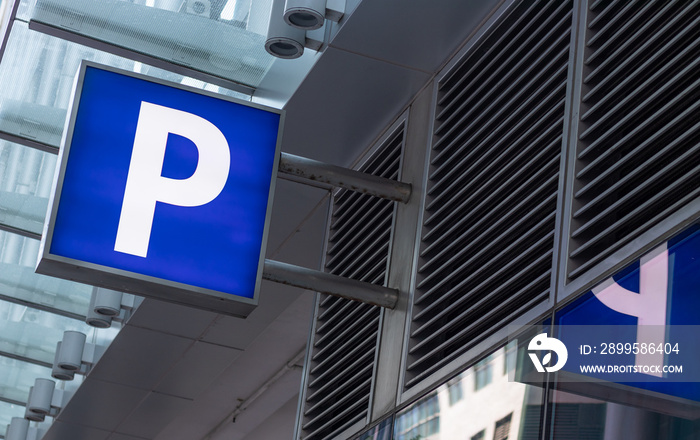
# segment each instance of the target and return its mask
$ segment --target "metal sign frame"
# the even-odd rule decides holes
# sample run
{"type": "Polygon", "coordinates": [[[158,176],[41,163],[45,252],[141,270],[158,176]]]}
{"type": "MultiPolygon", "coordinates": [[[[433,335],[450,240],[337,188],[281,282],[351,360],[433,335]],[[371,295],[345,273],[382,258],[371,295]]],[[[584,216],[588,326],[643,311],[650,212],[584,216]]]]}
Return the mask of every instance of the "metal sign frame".
{"type": "Polygon", "coordinates": [[[47,219],[45,223],[36,271],[41,274],[48,275],[167,301],[202,309],[235,316],[245,317],[257,306],[263,270],[265,253],[280,155],[284,111],[186,86],[87,61],[83,61],[77,74],[58,161],[57,171],[54,177],[54,189],[50,197],[47,219]],[[270,180],[266,211],[258,260],[254,292],[250,298],[122,269],[80,260],[52,253],[51,248],[54,238],[54,230],[65,179],[65,174],[70,154],[76,120],[78,115],[86,72],[90,68],[111,72],[200,95],[276,114],[279,116],[273,165],[270,171],[270,180]]]}

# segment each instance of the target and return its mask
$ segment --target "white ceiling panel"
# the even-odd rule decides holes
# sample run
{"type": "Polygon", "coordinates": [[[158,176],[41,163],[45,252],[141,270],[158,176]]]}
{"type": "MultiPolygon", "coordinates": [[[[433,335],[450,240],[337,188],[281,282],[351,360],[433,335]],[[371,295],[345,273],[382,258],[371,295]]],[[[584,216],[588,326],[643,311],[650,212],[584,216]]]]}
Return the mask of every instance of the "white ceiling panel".
{"type": "Polygon", "coordinates": [[[42,440],[105,440],[109,437],[109,432],[88,427],[82,425],[69,423],[62,421],[55,421],[51,426],[51,430],[42,440]]]}
{"type": "Polygon", "coordinates": [[[372,143],[431,77],[430,73],[410,69],[378,59],[331,47],[326,50],[285,108],[287,112],[282,150],[293,154],[306,155],[313,159],[344,166],[351,164],[366,147],[372,143]]]}
{"type": "Polygon", "coordinates": [[[288,286],[277,285],[267,281],[263,281],[261,290],[259,306],[245,319],[221,315],[215,320],[201,339],[202,341],[233,348],[246,349],[257,336],[290,304],[299,297],[301,293],[300,289],[288,286]]]}
{"type": "Polygon", "coordinates": [[[121,331],[110,348],[89,374],[90,378],[118,383],[128,386],[148,390],[153,389],[193,343],[193,340],[126,325],[121,331]]]}
{"type": "Polygon", "coordinates": [[[88,427],[110,432],[115,430],[119,425],[148,394],[147,391],[118,384],[100,381],[91,378],[87,378],[68,404],[59,415],[59,419],[52,426],[45,440],[70,440],[82,438],[67,434],[68,425],[64,428],[56,423],[63,422],[72,425],[83,425],[88,427]]]}
{"type": "Polygon", "coordinates": [[[193,403],[191,400],[176,397],[158,393],[152,392],[138,405],[124,422],[117,428],[117,432],[124,434],[142,436],[149,439],[154,438],[171,419],[180,413],[193,403]]]}
{"type": "Polygon", "coordinates": [[[189,399],[194,399],[211,385],[211,383],[243,352],[240,350],[199,341],[195,343],[175,365],[160,382],[156,388],[157,392],[189,399]]]}
{"type": "Polygon", "coordinates": [[[298,400],[296,395],[290,399],[281,407],[271,415],[262,423],[243,437],[244,440],[259,440],[282,439],[287,439],[291,438],[288,434],[294,431],[294,422],[298,400]]]}
{"type": "Polygon", "coordinates": [[[479,0],[436,0],[428,2],[407,2],[403,0],[384,0],[380,2],[364,1],[355,9],[349,26],[343,26],[333,40],[332,46],[339,49],[348,50],[408,68],[431,73],[439,69],[449,56],[456,52],[472,31],[494,8],[493,2],[479,0]],[[362,23],[362,26],[352,26],[356,23],[362,23]]]}
{"type": "Polygon", "coordinates": [[[131,326],[154,330],[172,335],[195,339],[201,336],[217,315],[216,313],[191,308],[175,304],[160,301],[152,299],[145,299],[139,307],[139,311],[129,320],[129,325],[131,326]]]}
{"type": "Polygon", "coordinates": [[[262,389],[262,393],[255,403],[238,418],[234,427],[228,427],[225,431],[232,429],[236,432],[247,432],[255,428],[260,421],[258,412],[262,411],[269,415],[273,413],[275,408],[259,407],[256,402],[269,398],[276,402],[273,406],[280,406],[299,391],[301,371],[295,368],[286,368],[287,363],[291,361],[304,349],[308,335],[313,294],[305,292],[289,305],[285,309],[249,346],[243,354],[201,395],[195,399],[193,406],[176,418],[158,435],[157,440],[188,439],[200,439],[220,424],[228,426],[230,416],[239,404],[262,389]],[[278,374],[283,369],[282,377],[271,385],[265,383],[278,374]]]}
{"type": "MultiPolygon", "coordinates": [[[[322,199],[327,195],[328,191],[314,187],[278,178],[276,182],[274,201],[267,247],[267,258],[272,257],[285,242],[305,220],[311,211],[317,208],[322,199]]],[[[310,158],[313,154],[306,153],[310,158]]]]}

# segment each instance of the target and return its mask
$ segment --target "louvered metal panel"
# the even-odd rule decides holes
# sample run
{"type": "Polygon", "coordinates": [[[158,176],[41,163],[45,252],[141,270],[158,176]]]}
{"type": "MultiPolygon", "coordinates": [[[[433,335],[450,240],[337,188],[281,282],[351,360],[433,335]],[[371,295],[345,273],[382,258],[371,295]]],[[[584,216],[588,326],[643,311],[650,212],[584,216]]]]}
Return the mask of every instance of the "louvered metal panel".
{"type": "Polygon", "coordinates": [[[446,74],[439,83],[415,296],[413,304],[404,387],[410,388],[518,317],[549,298],[552,272],[556,208],[563,135],[567,76],[573,15],[572,2],[548,1],[517,2],[489,34],[446,74]]]}
{"type": "Polygon", "coordinates": [[[697,116],[700,106],[700,1],[666,1],[607,2],[594,1],[589,6],[577,156],[568,273],[570,279],[575,278],[686,204],[700,195],[700,123],[697,116]]]}
{"type": "MultiPolygon", "coordinates": [[[[315,321],[312,353],[306,367],[308,372],[304,407],[301,424],[301,438],[311,440],[330,438],[360,421],[367,419],[369,407],[381,312],[378,307],[320,294],[315,321]]],[[[334,194],[333,207],[325,265],[329,273],[385,286],[394,209],[394,202],[349,191],[339,191],[334,194]]],[[[398,181],[404,137],[403,125],[391,133],[373,155],[360,169],[365,172],[398,181]]]]}

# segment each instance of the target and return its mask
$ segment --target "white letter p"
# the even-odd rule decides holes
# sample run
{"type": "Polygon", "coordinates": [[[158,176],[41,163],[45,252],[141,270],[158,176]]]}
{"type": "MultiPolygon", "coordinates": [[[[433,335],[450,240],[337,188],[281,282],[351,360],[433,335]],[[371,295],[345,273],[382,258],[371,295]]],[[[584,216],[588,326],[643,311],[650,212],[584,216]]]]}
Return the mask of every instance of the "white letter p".
{"type": "Polygon", "coordinates": [[[146,258],[148,249],[156,203],[160,202],[185,207],[201,206],[214,200],[222,191],[227,181],[230,168],[230,150],[226,139],[219,129],[210,122],[194,114],[142,101],[139,116],[114,250],[146,258]],[[174,179],[161,176],[165,155],[167,140],[170,133],[185,137],[192,141],[197,148],[199,156],[197,166],[193,174],[187,179],[174,179]]]}

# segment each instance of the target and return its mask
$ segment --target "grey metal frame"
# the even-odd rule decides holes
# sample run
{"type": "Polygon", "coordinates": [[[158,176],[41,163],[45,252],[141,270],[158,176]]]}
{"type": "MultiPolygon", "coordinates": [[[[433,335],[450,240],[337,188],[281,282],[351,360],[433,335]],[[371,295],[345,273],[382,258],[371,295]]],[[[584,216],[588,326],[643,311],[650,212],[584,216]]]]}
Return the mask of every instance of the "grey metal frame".
{"type": "Polygon", "coordinates": [[[570,75],[571,89],[567,99],[567,111],[565,118],[569,132],[567,144],[565,171],[566,176],[565,187],[560,195],[563,199],[562,220],[560,226],[560,250],[556,288],[557,292],[556,303],[558,307],[572,301],[605,279],[636,260],[645,253],[657,246],[700,218],[700,196],[675,213],[660,222],[641,235],[577,277],[573,280],[568,280],[569,250],[569,239],[572,227],[573,198],[575,179],[574,175],[579,128],[579,107],[581,100],[581,87],[583,79],[584,54],[586,50],[586,37],[588,18],[589,0],[580,0],[574,3],[579,5],[578,13],[574,16],[578,30],[572,39],[572,52],[570,75]]]}
{"type": "MultiPolygon", "coordinates": [[[[432,101],[428,114],[423,116],[429,119],[428,133],[431,137],[428,141],[421,187],[419,216],[417,224],[413,262],[412,277],[406,322],[404,330],[404,351],[401,358],[400,386],[396,401],[397,406],[405,405],[431,390],[479,359],[505,343],[508,337],[508,327],[504,328],[479,343],[471,349],[462,354],[409,389],[404,389],[407,353],[413,310],[412,306],[416,283],[417,273],[416,263],[420,252],[422,229],[425,207],[425,191],[427,185],[430,163],[429,158],[433,143],[432,134],[434,130],[435,116],[439,82],[449,73],[451,69],[463,59],[485,38],[493,32],[503,17],[507,16],[517,4],[517,0],[506,0],[495,7],[492,13],[461,49],[441,70],[432,82],[432,101]]],[[[532,323],[552,309],[553,304],[550,292],[550,300],[536,306],[514,321],[512,325],[526,325],[532,323]]],[[[549,289],[553,291],[553,283],[549,289]]]]}
{"type": "Polygon", "coordinates": [[[20,3],[20,0],[15,0],[13,4],[11,12],[7,18],[6,23],[0,23],[0,26],[7,24],[7,29],[0,45],[0,60],[3,57],[9,40],[10,32],[13,26],[20,3]]]}
{"type": "Polygon", "coordinates": [[[415,270],[415,259],[414,255],[417,237],[416,231],[424,190],[423,172],[428,153],[426,147],[430,134],[425,117],[430,108],[431,94],[428,86],[422,90],[406,112],[399,118],[406,118],[401,175],[411,183],[416,195],[406,204],[396,206],[390,258],[391,264],[388,269],[388,282],[392,285],[398,287],[402,293],[398,303],[394,310],[384,310],[382,319],[375,377],[375,384],[372,391],[373,395],[370,424],[378,421],[397,405],[397,396],[401,388],[402,372],[402,360],[405,347],[404,331],[413,293],[413,282],[415,270]]]}
{"type": "Polygon", "coordinates": [[[235,316],[247,316],[257,305],[262,275],[264,259],[276,181],[274,170],[278,167],[284,118],[284,111],[230,97],[223,97],[217,94],[127,71],[83,60],[77,76],[69,113],[63,135],[62,148],[59,155],[59,166],[54,183],[54,190],[49,201],[49,216],[44,228],[40,250],[40,260],[37,267],[37,272],[69,279],[79,279],[83,282],[100,287],[113,288],[120,285],[119,290],[235,316]],[[62,185],[73,133],[74,122],[77,114],[82,82],[87,67],[93,67],[159,84],[166,85],[191,92],[279,114],[280,118],[277,141],[267,205],[267,210],[258,265],[258,273],[253,298],[245,298],[144,275],[50,254],[51,242],[62,185]]]}
{"type": "MultiPolygon", "coordinates": [[[[398,230],[400,223],[399,218],[414,198],[410,197],[414,186],[410,183],[404,183],[409,189],[409,197],[401,204],[395,203],[393,207],[392,218],[385,275],[385,285],[395,287],[399,292],[398,300],[392,309],[381,309],[375,352],[375,361],[373,366],[369,405],[364,429],[375,421],[375,405],[380,404],[382,397],[389,395],[384,389],[391,384],[391,378],[398,377],[395,371],[390,371],[390,374],[384,374],[380,368],[400,356],[402,346],[393,342],[385,330],[397,327],[391,323],[398,317],[402,317],[404,313],[398,305],[403,304],[408,296],[401,279],[394,275],[395,267],[392,262],[401,260],[398,248],[406,243],[406,240],[396,241],[397,234],[402,236],[398,230]],[[398,356],[394,357],[394,353],[388,352],[387,345],[391,351],[398,349],[398,356]]],[[[399,171],[397,179],[401,182],[406,164],[406,146],[410,137],[408,126],[410,119],[410,109],[406,109],[386,131],[384,135],[375,143],[374,150],[378,149],[386,140],[399,130],[403,130],[403,140],[400,148],[399,171]]],[[[367,157],[372,156],[368,152],[367,157]]]]}
{"type": "MultiPolygon", "coordinates": [[[[341,438],[346,438],[363,430],[374,421],[373,409],[377,398],[377,382],[382,382],[377,373],[380,366],[380,357],[382,353],[382,342],[385,338],[383,330],[387,319],[387,314],[401,313],[400,309],[396,311],[398,305],[405,301],[406,295],[400,285],[398,285],[398,300],[392,308],[383,308],[380,312],[380,319],[378,324],[377,341],[375,352],[375,358],[373,367],[367,416],[365,420],[354,424],[337,436],[341,438]]],[[[353,165],[353,169],[362,168],[389,137],[393,135],[402,125],[405,131],[409,118],[409,110],[403,112],[365,152],[361,155],[361,159],[353,165]]],[[[385,286],[397,286],[392,281],[391,274],[392,262],[395,257],[393,253],[396,235],[397,213],[400,209],[405,207],[416,199],[411,197],[413,190],[412,185],[403,183],[408,191],[408,197],[404,200],[390,199],[403,202],[395,203],[392,213],[394,218],[391,227],[389,246],[389,255],[386,266],[385,286]]],[[[405,161],[405,148],[408,134],[404,131],[404,141],[401,148],[401,156],[399,166],[399,181],[403,173],[403,165],[405,161]]],[[[331,201],[331,207],[327,229],[329,234],[333,207],[331,201]]],[[[326,255],[324,249],[324,265],[326,255]]],[[[334,193],[341,190],[335,189],[334,193]]]]}
{"type": "MultiPolygon", "coordinates": [[[[368,426],[406,406],[503,344],[514,327],[499,331],[409,389],[403,389],[417,267],[428,173],[438,83],[450,69],[472,50],[479,41],[489,35],[503,16],[508,14],[517,0],[507,0],[498,4],[491,15],[425,89],[416,96],[410,105],[411,113],[407,123],[406,148],[403,167],[404,179],[412,183],[415,194],[407,204],[397,206],[395,224],[392,241],[389,283],[402,291],[395,309],[382,311],[380,342],[372,391],[372,411],[368,426]],[[416,151],[424,147],[423,158],[416,151]]],[[[515,325],[525,325],[547,318],[555,319],[557,311],[606,278],[637,259],[645,253],[700,219],[700,198],[693,200],[572,281],[567,280],[568,253],[573,200],[574,172],[579,126],[579,111],[589,0],[574,0],[568,68],[556,211],[549,300],[537,306],[515,321],[515,325]]],[[[553,389],[551,383],[546,383],[542,393],[544,418],[540,439],[546,440],[550,434],[548,423],[551,419],[551,409],[548,397],[553,389]]],[[[640,394],[633,389],[616,389],[629,404],[642,404],[640,394]]],[[[348,430],[337,438],[344,438],[353,433],[348,430]]]]}
{"type": "MultiPolygon", "coordinates": [[[[314,341],[318,321],[315,319],[318,315],[321,295],[316,292],[312,314],[312,323],[307,344],[307,349],[305,358],[294,430],[294,438],[299,439],[300,437],[307,392],[307,385],[309,378],[309,359],[313,353],[314,341]]],[[[391,308],[383,308],[380,313],[377,347],[375,351],[375,360],[373,368],[368,414],[367,418],[363,421],[359,421],[347,428],[335,437],[340,438],[346,438],[359,432],[367,427],[374,419],[372,410],[376,396],[376,390],[378,378],[377,371],[379,363],[380,349],[380,344],[382,340],[382,330],[387,313],[403,313],[396,310],[396,306],[391,308]]],[[[367,177],[367,174],[355,171],[360,168],[370,160],[373,155],[387,138],[394,134],[399,127],[408,123],[408,109],[372,144],[348,170],[367,177]]],[[[415,198],[411,198],[408,202],[394,205],[394,219],[392,223],[389,247],[390,254],[387,263],[387,271],[385,277],[385,286],[393,285],[390,277],[391,263],[393,258],[394,238],[396,234],[397,211],[409,204],[414,203],[415,198]]],[[[330,188],[330,200],[329,200],[321,267],[325,267],[328,247],[328,239],[334,207],[333,195],[345,188],[350,190],[354,189],[342,186],[338,188],[330,188]]],[[[406,137],[405,133],[400,162],[399,180],[402,176],[405,151],[406,137]]],[[[398,301],[395,305],[404,303],[406,296],[400,286],[397,290],[398,294],[398,301]]],[[[410,185],[406,186],[410,189],[410,185]]]]}

